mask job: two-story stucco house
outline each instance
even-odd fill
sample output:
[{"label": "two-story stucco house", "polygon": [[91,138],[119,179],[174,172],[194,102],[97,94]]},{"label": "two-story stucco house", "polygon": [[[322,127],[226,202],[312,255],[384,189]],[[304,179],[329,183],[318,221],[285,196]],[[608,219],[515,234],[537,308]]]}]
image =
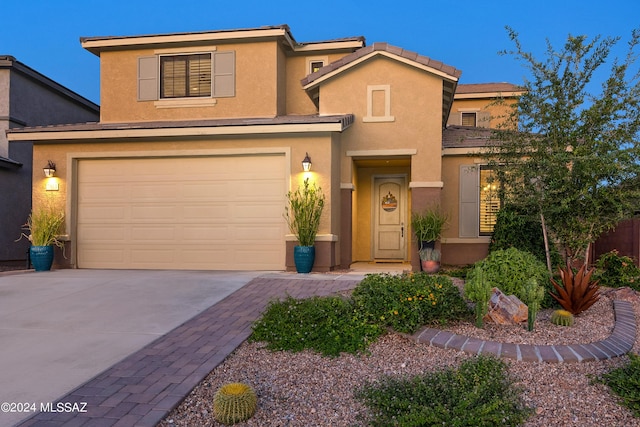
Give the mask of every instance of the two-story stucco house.
[{"label": "two-story stucco house", "polygon": [[[286,25],[236,30],[138,36],[81,38],[82,47],[101,57],[101,114],[100,123],[18,130],[9,134],[10,141],[34,143],[34,164],[55,161],[58,166],[55,195],[67,214],[68,253],[71,266],[82,268],[239,269],[293,269],[293,240],[283,218],[287,192],[298,187],[306,177],[320,184],[327,198],[317,242],[315,271],[348,268],[351,262],[381,260],[410,261],[416,269],[419,263],[410,226],[411,213],[438,202],[452,217],[442,241],[443,262],[469,263],[486,254],[491,218],[497,205],[482,201],[480,193],[485,171],[477,154],[486,139],[493,115],[488,105],[496,96],[511,97],[519,94],[512,84],[459,85],[460,71],[436,60],[383,43],[365,44],[364,37],[297,43]],[[47,193],[47,179],[34,172],[33,198],[36,206]],[[305,173],[301,163],[308,154],[313,166]],[[381,205],[392,198],[393,210]]]},{"label": "two-story stucco house", "polygon": [[[26,221],[31,208],[32,192],[32,147],[30,143],[9,144],[5,134],[5,130],[31,126],[97,121],[99,117],[99,109],[97,105],[47,77],[13,57],[8,55],[0,55],[0,239],[0,261],[25,261],[29,244],[26,239],[16,244],[15,240],[20,236],[21,227]],[[36,180],[43,179],[43,169],[44,165],[36,164]]]}]

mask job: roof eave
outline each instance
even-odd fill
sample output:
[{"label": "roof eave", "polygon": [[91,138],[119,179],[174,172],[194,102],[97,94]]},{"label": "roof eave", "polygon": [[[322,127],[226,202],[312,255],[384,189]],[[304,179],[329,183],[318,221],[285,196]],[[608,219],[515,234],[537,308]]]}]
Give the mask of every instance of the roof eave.
[{"label": "roof eave", "polygon": [[83,142],[93,139],[125,139],[174,137],[194,137],[218,135],[243,135],[297,133],[341,132],[353,125],[354,115],[348,114],[344,115],[319,117],[314,115],[314,119],[296,118],[289,122],[285,121],[269,121],[269,119],[247,119],[230,124],[202,123],[192,126],[187,123],[171,125],[147,123],[119,124],[115,123],[105,124],[68,125],[39,128],[26,128],[9,130],[6,137],[10,141],[28,141],[32,142],[73,141]]},{"label": "roof eave", "polygon": [[83,48],[100,57],[100,51],[106,50],[140,48],[157,45],[178,44],[197,44],[197,43],[275,37],[283,37],[291,47],[293,49],[297,44],[291,34],[288,26],[284,25],[276,26],[231,30],[179,33],[158,34],[131,36],[115,36],[81,37],[80,41]]}]

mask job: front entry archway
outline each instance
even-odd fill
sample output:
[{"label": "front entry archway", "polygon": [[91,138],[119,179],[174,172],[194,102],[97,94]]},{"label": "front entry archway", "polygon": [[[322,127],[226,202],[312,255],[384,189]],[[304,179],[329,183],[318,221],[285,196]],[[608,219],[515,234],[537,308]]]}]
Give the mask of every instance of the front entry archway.
[{"label": "front entry archway", "polygon": [[407,237],[408,227],[406,215],[407,209],[407,179],[405,175],[391,175],[383,176],[373,176],[372,221],[373,259],[378,260],[407,260]]}]

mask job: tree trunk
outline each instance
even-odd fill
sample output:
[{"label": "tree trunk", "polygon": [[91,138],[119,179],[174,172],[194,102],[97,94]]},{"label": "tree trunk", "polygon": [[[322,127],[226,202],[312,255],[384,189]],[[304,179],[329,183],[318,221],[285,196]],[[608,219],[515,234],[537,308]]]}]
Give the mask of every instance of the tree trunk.
[{"label": "tree trunk", "polygon": [[544,215],[541,211],[540,215],[545,249],[545,256],[548,270],[550,275],[553,276],[553,272],[551,262],[549,244]]}]

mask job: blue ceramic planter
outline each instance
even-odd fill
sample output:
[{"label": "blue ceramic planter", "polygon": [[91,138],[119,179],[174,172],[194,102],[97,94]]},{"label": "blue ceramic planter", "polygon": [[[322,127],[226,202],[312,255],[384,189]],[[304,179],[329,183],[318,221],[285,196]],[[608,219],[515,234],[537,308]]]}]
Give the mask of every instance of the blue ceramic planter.
[{"label": "blue ceramic planter", "polygon": [[46,271],[50,270],[53,262],[54,256],[54,248],[51,244],[50,246],[30,246],[30,259],[35,271]]},{"label": "blue ceramic planter", "polygon": [[294,246],[294,260],[297,273],[308,273],[312,270],[315,258],[315,246]]}]

